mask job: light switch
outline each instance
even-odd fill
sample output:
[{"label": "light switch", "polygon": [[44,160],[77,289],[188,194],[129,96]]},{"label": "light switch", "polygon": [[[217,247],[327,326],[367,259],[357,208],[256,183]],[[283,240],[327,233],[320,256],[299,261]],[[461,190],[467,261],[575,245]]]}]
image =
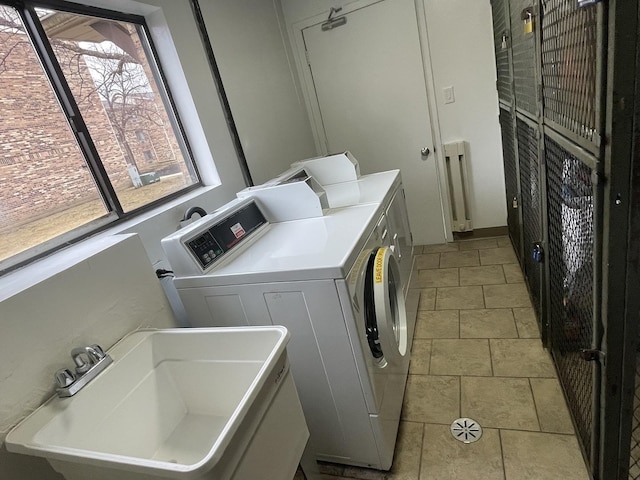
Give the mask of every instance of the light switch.
[{"label": "light switch", "polygon": [[455,101],[454,89],[453,86],[450,86],[443,88],[444,102],[446,104],[454,103]]}]

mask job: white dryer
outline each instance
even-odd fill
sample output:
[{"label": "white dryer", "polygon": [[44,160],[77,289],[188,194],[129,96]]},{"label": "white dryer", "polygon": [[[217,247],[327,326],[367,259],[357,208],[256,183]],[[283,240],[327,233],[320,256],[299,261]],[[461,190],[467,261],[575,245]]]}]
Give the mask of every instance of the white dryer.
[{"label": "white dryer", "polygon": [[[309,204],[314,203],[312,197],[316,196],[315,215],[322,215],[321,204],[333,208],[373,203],[380,205],[380,213],[387,217],[389,233],[388,243],[394,248],[397,255],[406,296],[415,272],[413,252],[413,243],[406,205],[405,195],[399,169],[364,175],[360,175],[359,162],[349,151],[340,153],[298,161],[291,164],[291,168],[261,185],[248,188],[238,193],[238,197],[243,198],[250,196],[258,197],[269,213],[275,213],[271,221],[279,221],[288,220],[305,216],[299,209],[305,209],[307,218],[315,214]],[[294,181],[301,185],[292,185]]]},{"label": "white dryer", "polygon": [[406,302],[410,344],[412,342],[419,301],[418,279],[413,253],[413,245],[406,205],[405,195],[399,170],[392,170],[360,176],[358,161],[348,152],[299,161],[292,164],[291,168],[261,185],[247,188],[237,193],[239,198],[256,198],[264,209],[269,220],[276,222],[325,215],[332,210],[323,209],[322,205],[333,208],[372,204],[378,205],[376,215],[384,219],[386,229],[383,233],[383,241],[393,249],[399,264],[401,280]]},{"label": "white dryer", "polygon": [[333,209],[322,217],[270,224],[253,198],[237,201],[164,239],[161,243],[176,274],[174,282],[194,326],[285,325],[293,335],[288,348],[292,369],[318,459],[386,470],[391,467],[409,363],[409,336],[399,270],[395,254],[382,237],[386,231],[385,218],[378,215],[378,205],[372,204]]}]

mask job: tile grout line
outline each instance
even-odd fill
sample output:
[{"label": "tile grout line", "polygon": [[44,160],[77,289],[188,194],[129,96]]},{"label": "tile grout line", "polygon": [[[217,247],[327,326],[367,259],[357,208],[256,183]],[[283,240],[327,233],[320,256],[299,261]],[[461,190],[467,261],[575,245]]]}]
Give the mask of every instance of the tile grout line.
[{"label": "tile grout line", "polygon": [[536,413],[536,417],[538,422],[539,432],[543,432],[539,414],[538,412],[538,408],[530,377],[527,378],[534,405],[534,409]]},{"label": "tile grout line", "polygon": [[532,430],[526,430],[511,428],[501,428],[500,430],[511,432],[516,432],[536,434],[544,435],[549,436],[554,436],[575,437],[577,435],[557,432],[538,431]]},{"label": "tile grout line", "polygon": [[490,358],[491,370],[492,374],[491,376],[496,378],[500,378],[499,377],[495,375],[494,366],[494,362],[492,350],[491,345],[491,340],[493,339],[488,339],[489,348]]},{"label": "tile grout line", "polygon": [[[469,374],[465,374],[462,376],[473,378],[484,378],[507,379],[524,379],[529,378],[536,379],[557,380],[557,377],[540,376],[538,377],[534,376],[530,377],[509,375],[487,375]],[[430,373],[426,374],[415,373],[411,373],[408,375],[419,376],[448,377],[458,376],[460,374],[455,374],[451,373],[445,374]],[[450,338],[445,340],[451,340]]]},{"label": "tile grout line", "polygon": [[429,365],[428,370],[430,376],[431,374],[432,357],[433,351],[433,339],[431,339],[429,343]]},{"label": "tile grout line", "polygon": [[422,422],[422,430],[421,445],[419,457],[418,476],[418,478],[421,478],[422,474],[423,456],[425,447],[426,427],[426,423]]},{"label": "tile grout line", "polygon": [[487,309],[486,304],[486,298],[485,287],[486,286],[482,285],[483,299],[483,305],[484,309]]},{"label": "tile grout line", "polygon": [[505,461],[503,444],[502,435],[502,429],[498,429],[499,440],[501,453],[501,457],[503,469],[503,476],[504,480],[507,480],[506,471],[506,466]]},{"label": "tile grout line", "polygon": [[462,418],[462,375],[458,376],[459,396],[458,413],[458,418]]},{"label": "tile grout line", "polygon": [[517,320],[516,319],[516,315],[514,309],[515,308],[511,308],[512,315],[514,319],[514,322],[516,330],[518,337],[516,338],[521,338]]},{"label": "tile grout line", "polygon": [[488,338],[487,340],[490,357],[491,377],[495,377],[493,362],[493,356],[491,346],[491,338]]}]

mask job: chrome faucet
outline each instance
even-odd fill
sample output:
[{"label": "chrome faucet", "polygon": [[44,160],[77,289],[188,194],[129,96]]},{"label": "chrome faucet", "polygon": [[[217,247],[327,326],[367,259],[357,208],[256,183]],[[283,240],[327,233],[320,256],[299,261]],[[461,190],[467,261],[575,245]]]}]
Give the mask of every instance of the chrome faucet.
[{"label": "chrome faucet", "polygon": [[92,380],[110,364],[112,363],[112,359],[99,345],[95,344],[94,345],[79,347],[72,349],[71,356],[75,365],[75,374],[66,368],[60,369],[55,373],[55,379],[58,387],[56,390],[59,397],[69,397],[75,394]]},{"label": "chrome faucet", "polygon": [[75,370],[77,374],[84,374],[100,361],[106,355],[99,345],[92,345],[90,346],[79,347],[72,349],[71,356],[76,366]]}]

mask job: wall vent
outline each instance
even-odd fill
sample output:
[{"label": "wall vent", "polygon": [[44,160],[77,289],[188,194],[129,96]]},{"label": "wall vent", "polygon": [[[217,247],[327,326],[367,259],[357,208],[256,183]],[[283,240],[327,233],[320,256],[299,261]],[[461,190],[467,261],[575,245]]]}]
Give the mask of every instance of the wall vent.
[{"label": "wall vent", "polygon": [[452,230],[456,232],[465,232],[473,230],[471,217],[469,181],[468,170],[467,165],[469,156],[468,151],[468,143],[464,141],[459,141],[443,145],[447,180],[448,186]]}]

